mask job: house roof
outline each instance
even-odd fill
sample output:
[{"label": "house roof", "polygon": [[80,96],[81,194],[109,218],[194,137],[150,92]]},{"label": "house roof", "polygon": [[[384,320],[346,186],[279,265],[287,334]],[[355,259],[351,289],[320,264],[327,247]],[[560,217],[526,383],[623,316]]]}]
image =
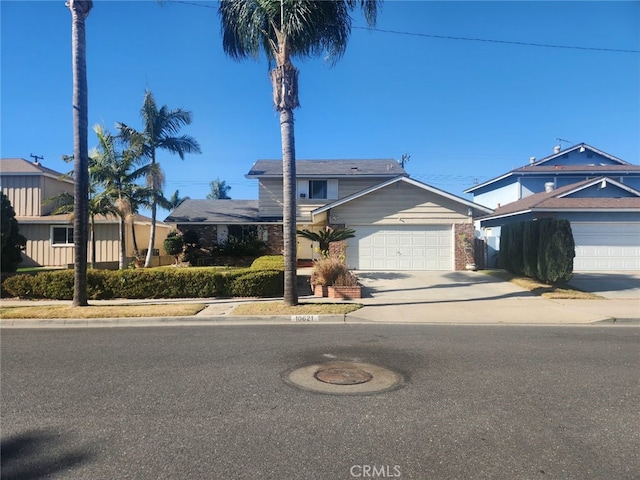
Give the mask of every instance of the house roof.
[{"label": "house roof", "polygon": [[[73,221],[73,214],[59,214],[55,215],[33,216],[17,216],[19,223],[32,224],[72,225]],[[114,215],[96,215],[95,220],[96,224],[115,224],[119,223],[119,218]],[[151,224],[151,218],[138,214],[133,215],[134,224]],[[170,227],[165,223],[157,220],[156,225],[162,227]]]},{"label": "house roof", "polygon": [[164,222],[173,224],[180,223],[235,224],[260,223],[265,223],[268,219],[259,216],[258,204],[258,200],[233,200],[229,199],[221,200],[193,199],[187,199],[169,214],[169,216],[165,218]]},{"label": "house roof", "polygon": [[68,182],[73,183],[73,180],[66,178],[64,174],[48,168],[39,163],[31,162],[21,158],[4,158],[0,160],[0,174],[5,175],[43,175],[48,176]]},{"label": "house roof", "polygon": [[[393,159],[355,159],[349,160],[338,159],[334,160],[296,160],[296,177],[313,177],[360,176],[393,177],[400,175],[407,175],[406,171]],[[282,160],[258,160],[254,164],[248,174],[244,175],[246,178],[283,177]]]},{"label": "house roof", "polygon": [[395,183],[402,182],[415,186],[424,190],[444,197],[485,213],[490,213],[494,210],[436,188],[405,176],[399,176],[363,190],[323,206],[312,211],[312,215],[316,215],[371,193],[384,188]]},{"label": "house roof", "polygon": [[[600,174],[640,172],[640,165],[634,165],[595,148],[586,144],[582,143],[544,158],[528,165],[514,169],[500,176],[466,189],[463,193],[472,193],[486,186],[515,175],[522,175],[546,173],[561,173]],[[616,163],[613,165],[550,165],[548,164],[554,160],[576,150],[581,151],[588,150],[604,157]]]},{"label": "house roof", "polygon": [[[598,177],[600,178],[586,180],[558,188],[549,192],[543,192],[531,195],[498,208],[490,215],[480,218],[486,220],[523,214],[538,211],[584,210],[595,211],[635,210],[640,209],[640,192],[628,186],[607,177]],[[570,197],[574,194],[598,184],[599,183],[609,184],[633,194],[632,196],[622,197]]]}]

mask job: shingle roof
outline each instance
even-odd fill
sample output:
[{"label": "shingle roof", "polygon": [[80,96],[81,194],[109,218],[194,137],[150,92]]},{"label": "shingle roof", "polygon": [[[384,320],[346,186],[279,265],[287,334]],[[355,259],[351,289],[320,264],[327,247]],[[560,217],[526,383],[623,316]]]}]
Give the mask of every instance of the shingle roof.
[{"label": "shingle roof", "polygon": [[[595,179],[591,179],[560,187],[549,192],[537,193],[500,207],[495,210],[493,214],[482,218],[486,219],[507,216],[534,210],[588,209],[601,210],[628,209],[640,209],[640,193],[607,177],[602,177]],[[571,197],[565,196],[603,181],[603,180],[638,195],[636,196],[616,198],[608,197]]]},{"label": "shingle roof", "polygon": [[174,210],[170,214],[164,221],[167,223],[208,223],[213,224],[256,223],[263,222],[266,220],[260,217],[258,211],[258,200],[218,200],[190,199],[185,201]]},{"label": "shingle roof", "polygon": [[[334,176],[361,176],[394,177],[401,175],[407,175],[405,170],[394,159],[358,159],[348,160],[341,159],[337,160],[296,160],[296,173],[298,177],[310,177],[317,176],[321,177]],[[282,160],[257,160],[249,172],[246,176],[247,178],[270,177],[282,177]]]},{"label": "shingle roof", "polygon": [[39,163],[35,163],[21,158],[4,158],[0,160],[0,173],[5,174],[27,174],[31,175],[36,174],[43,174],[52,176],[57,178],[63,176],[63,174],[54,170],[48,168]]}]

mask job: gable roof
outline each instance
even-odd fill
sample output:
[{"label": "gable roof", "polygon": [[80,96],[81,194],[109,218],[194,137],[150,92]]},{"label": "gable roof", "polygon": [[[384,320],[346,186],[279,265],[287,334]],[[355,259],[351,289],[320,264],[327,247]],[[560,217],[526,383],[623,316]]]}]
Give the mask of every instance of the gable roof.
[{"label": "gable roof", "polygon": [[[359,176],[392,177],[400,175],[407,175],[406,171],[393,159],[381,159],[321,160],[296,160],[296,177],[314,177]],[[254,164],[248,174],[244,175],[246,178],[283,177],[282,160],[258,160]]]},{"label": "gable roof", "polygon": [[74,182],[61,173],[43,166],[42,164],[33,162],[20,158],[4,158],[0,160],[0,174],[5,175],[44,175],[72,183]]},{"label": "gable roof", "polygon": [[170,213],[164,220],[165,223],[185,223],[228,224],[265,223],[265,219],[259,216],[258,204],[258,200],[238,200],[226,199],[222,200],[216,199],[212,200],[206,199],[187,199]]},{"label": "gable roof", "polygon": [[[600,178],[586,180],[558,188],[549,192],[543,192],[531,195],[498,208],[490,215],[481,218],[481,220],[495,219],[540,211],[556,211],[567,210],[576,211],[580,210],[599,211],[620,211],[640,209],[640,191],[634,189],[608,177],[598,177]],[[631,194],[633,196],[621,197],[578,197],[572,196],[577,193],[599,184],[610,184]]]},{"label": "gable roof", "polygon": [[[634,165],[584,143],[582,143],[566,149],[525,166],[516,168],[507,173],[464,190],[464,193],[472,193],[487,186],[516,174],[521,175],[548,173],[569,173],[592,174],[605,174],[640,172],[640,165]],[[560,157],[576,150],[582,152],[588,150],[609,159],[616,164],[610,165],[549,165],[548,163]]]},{"label": "gable roof", "polygon": [[532,165],[537,166],[547,163],[574,151],[579,150],[581,153],[588,150],[598,155],[600,155],[612,161],[621,165],[631,165],[625,161],[607,153],[593,147],[584,143],[580,143],[564,150],[561,150],[555,153],[540,160],[534,162]]},{"label": "gable roof", "polygon": [[332,208],[334,208],[371,193],[384,188],[395,183],[402,182],[415,186],[431,193],[439,195],[468,207],[478,210],[485,213],[490,213],[494,210],[436,188],[405,176],[399,176],[350,195],[318,208],[312,211],[312,216],[322,213]]}]

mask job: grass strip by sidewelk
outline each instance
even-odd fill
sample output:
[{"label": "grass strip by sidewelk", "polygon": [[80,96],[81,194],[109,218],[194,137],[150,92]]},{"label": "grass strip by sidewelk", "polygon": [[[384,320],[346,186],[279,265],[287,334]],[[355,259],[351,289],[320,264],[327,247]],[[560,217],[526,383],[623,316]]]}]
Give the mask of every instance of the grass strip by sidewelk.
[{"label": "grass strip by sidewelk", "polygon": [[346,314],[362,308],[362,304],[356,304],[346,303],[342,304],[338,303],[301,303],[295,306],[286,306],[281,302],[253,302],[240,305],[233,309],[230,315],[241,316],[246,316],[263,315],[267,316],[276,315],[336,315]]},{"label": "grass strip by sidewelk", "polygon": [[78,319],[101,318],[124,318],[147,317],[174,317],[194,315],[205,308],[205,304],[188,303],[183,304],[132,305],[86,306],[82,307],[41,305],[43,306],[0,307],[0,319]]}]

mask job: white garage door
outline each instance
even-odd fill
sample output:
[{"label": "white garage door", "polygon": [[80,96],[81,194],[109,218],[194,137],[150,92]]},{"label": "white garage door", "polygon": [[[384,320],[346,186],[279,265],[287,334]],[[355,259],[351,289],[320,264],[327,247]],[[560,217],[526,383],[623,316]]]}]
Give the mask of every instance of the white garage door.
[{"label": "white garage door", "polygon": [[350,267],[362,270],[453,270],[452,249],[452,225],[428,225],[426,226],[388,227],[352,227],[356,232],[356,238],[347,240],[347,262]]},{"label": "white garage door", "polygon": [[574,271],[604,271],[627,270],[640,270],[640,223],[575,223],[571,222],[571,226],[576,248],[576,256],[574,260]]}]

